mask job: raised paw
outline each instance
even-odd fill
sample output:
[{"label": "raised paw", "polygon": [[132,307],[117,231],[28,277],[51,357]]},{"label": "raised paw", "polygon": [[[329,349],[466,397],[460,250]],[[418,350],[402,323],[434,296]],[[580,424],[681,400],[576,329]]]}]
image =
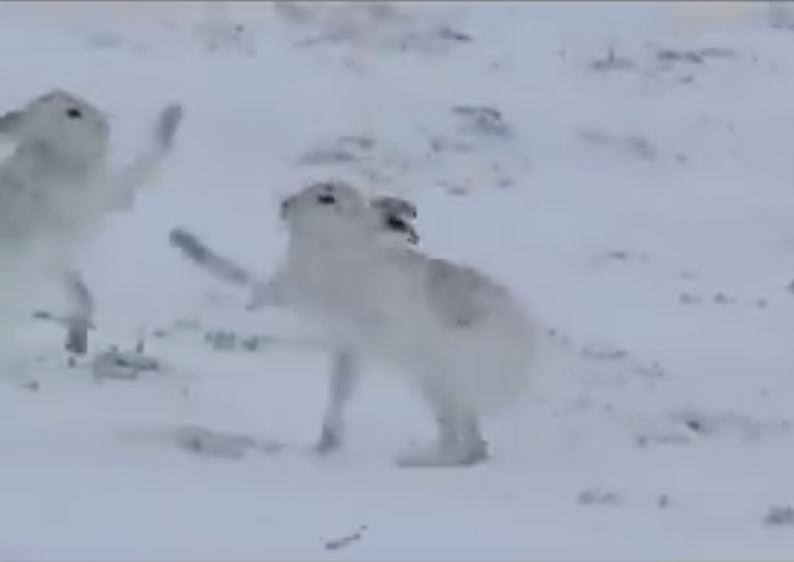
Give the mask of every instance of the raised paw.
[{"label": "raised paw", "polygon": [[209,253],[207,247],[200,241],[198,237],[191,232],[181,227],[174,227],[169,234],[169,240],[172,246],[176,247],[192,259],[199,262],[205,262]]}]

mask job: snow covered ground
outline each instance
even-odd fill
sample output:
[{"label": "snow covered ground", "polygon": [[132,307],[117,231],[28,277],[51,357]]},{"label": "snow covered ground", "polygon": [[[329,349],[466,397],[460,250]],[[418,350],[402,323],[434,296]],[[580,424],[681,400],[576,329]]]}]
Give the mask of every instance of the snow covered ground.
[{"label": "snow covered ground", "polygon": [[[0,106],[7,109],[55,86],[77,91],[112,112],[119,158],[140,140],[161,104],[180,99],[187,111],[177,150],[157,187],[142,196],[134,214],[114,216],[102,239],[86,253],[84,268],[99,303],[92,352],[140,345],[161,367],[132,379],[95,379],[88,358],[69,366],[57,328],[38,321],[22,328],[0,384],[0,560],[490,559],[513,560],[790,559],[794,554],[794,293],[788,289],[794,273],[794,31],[767,23],[764,4],[701,7],[672,3],[568,3],[340,5],[165,3],[161,4],[0,5],[0,48],[5,52]],[[522,407],[488,424],[494,455],[488,464],[459,470],[408,470],[392,465],[398,451],[431,437],[432,426],[418,401],[388,373],[373,373],[353,404],[350,445],[331,459],[312,455],[325,393],[327,357],[300,342],[304,328],[283,312],[246,313],[246,295],[203,276],[167,246],[167,232],[178,223],[190,227],[216,247],[267,274],[279,258],[285,237],[276,220],[276,201],[309,179],[346,177],[373,192],[401,193],[416,201],[425,251],[476,265],[514,288],[549,332],[535,390]]]}]

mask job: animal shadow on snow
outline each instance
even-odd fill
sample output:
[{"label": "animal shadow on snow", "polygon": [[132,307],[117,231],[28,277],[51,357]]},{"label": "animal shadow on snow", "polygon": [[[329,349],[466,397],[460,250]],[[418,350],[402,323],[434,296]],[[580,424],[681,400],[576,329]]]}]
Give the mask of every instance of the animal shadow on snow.
[{"label": "animal shadow on snow", "polygon": [[240,459],[249,454],[273,455],[282,452],[284,448],[284,444],[269,437],[255,436],[211,429],[203,426],[191,424],[186,424],[158,429],[136,430],[127,431],[121,435],[121,439],[127,441],[145,442],[172,447],[194,456],[221,459]]}]

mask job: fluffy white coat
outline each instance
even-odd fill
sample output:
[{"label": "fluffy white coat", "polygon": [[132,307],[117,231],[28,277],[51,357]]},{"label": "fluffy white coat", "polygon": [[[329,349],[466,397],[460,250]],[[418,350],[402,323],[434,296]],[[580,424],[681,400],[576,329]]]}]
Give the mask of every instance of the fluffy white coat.
[{"label": "fluffy white coat", "polygon": [[0,117],[0,135],[11,150],[0,164],[0,330],[7,330],[31,312],[37,288],[53,281],[62,283],[73,303],[66,322],[73,328],[83,330],[90,321],[90,296],[73,267],[77,253],[86,241],[95,235],[108,211],[125,209],[131,206],[135,191],[153,177],[171,146],[182,112],[181,107],[174,105],[165,108],[159,117],[150,146],[123,170],[112,170],[107,163],[111,128],[102,112],[85,99],[61,90],[55,90],[33,100],[27,104]]},{"label": "fluffy white coat", "polygon": [[401,456],[399,463],[412,466],[454,466],[477,463],[487,458],[487,444],[480,434],[479,417],[506,407],[523,393],[529,381],[535,338],[533,326],[519,303],[508,290],[472,268],[429,257],[414,249],[419,238],[410,221],[417,215],[414,206],[395,197],[367,201],[351,186],[337,181],[313,185],[284,201],[280,212],[289,230],[289,246],[283,263],[270,281],[262,282],[253,274],[205,246],[199,239],[182,228],[172,231],[171,242],[196,263],[226,281],[255,288],[255,305],[287,306],[317,324],[334,354],[328,402],[317,450],[323,454],[337,449],[343,440],[347,405],[362,374],[361,360],[364,355],[395,366],[426,400],[435,416],[439,431],[438,442],[428,449]]},{"label": "fluffy white coat", "polygon": [[507,289],[476,270],[441,259],[431,258],[405,244],[380,244],[374,233],[368,206],[359,193],[349,185],[334,182],[314,185],[283,202],[282,215],[291,235],[285,261],[268,286],[273,302],[285,304],[324,326],[330,344],[353,355],[371,355],[399,369],[428,401],[439,423],[440,437],[436,448],[401,458],[403,465],[454,465],[478,462],[486,456],[485,443],[479,433],[478,416],[504,408],[522,394],[529,382],[535,337],[532,324],[520,304]]}]

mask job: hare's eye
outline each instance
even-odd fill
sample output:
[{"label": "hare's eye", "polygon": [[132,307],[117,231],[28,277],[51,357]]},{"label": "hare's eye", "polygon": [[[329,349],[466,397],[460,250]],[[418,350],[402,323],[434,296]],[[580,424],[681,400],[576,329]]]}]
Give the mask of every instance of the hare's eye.
[{"label": "hare's eye", "polygon": [[317,197],[317,201],[321,204],[326,205],[332,205],[336,203],[336,199],[334,195],[330,194],[322,194]]},{"label": "hare's eye", "polygon": [[71,107],[73,108],[68,108],[66,111],[66,116],[70,119],[78,119],[82,117],[82,112],[77,108]]}]

